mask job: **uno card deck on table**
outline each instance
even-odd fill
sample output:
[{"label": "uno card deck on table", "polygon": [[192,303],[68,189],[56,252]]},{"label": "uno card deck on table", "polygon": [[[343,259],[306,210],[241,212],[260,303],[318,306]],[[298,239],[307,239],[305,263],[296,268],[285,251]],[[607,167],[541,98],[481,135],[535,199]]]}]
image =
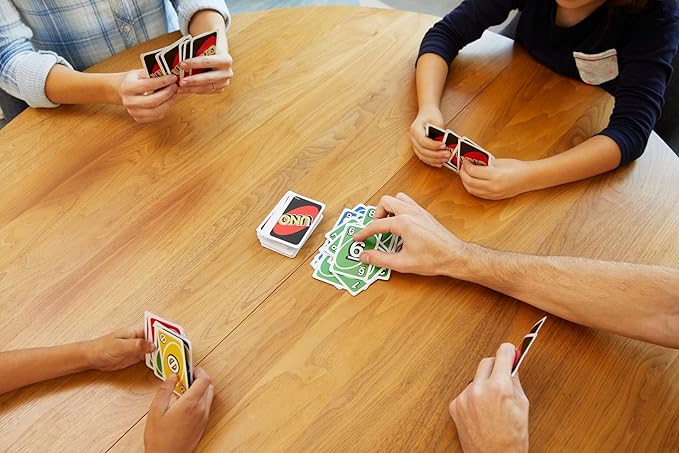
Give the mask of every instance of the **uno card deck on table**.
[{"label": "uno card deck on table", "polygon": [[467,137],[461,136],[450,130],[444,130],[429,123],[425,126],[425,132],[428,138],[441,142],[445,144],[450,153],[450,158],[443,166],[459,174],[460,167],[463,158],[475,165],[489,166],[493,164],[495,158],[491,153],[487,151]]},{"label": "uno card deck on table", "polygon": [[176,374],[178,378],[174,393],[180,396],[193,384],[192,347],[191,341],[186,338],[184,328],[180,325],[164,319],[146,310],[144,314],[144,330],[146,340],[154,344],[157,348],[152,353],[146,354],[146,365],[153,371],[155,376],[164,381],[171,374]]},{"label": "uno card deck on table", "polygon": [[[173,74],[178,77],[178,82],[182,80],[184,76],[184,71],[179,66],[182,61],[204,55],[212,55],[216,54],[217,31],[211,31],[199,35],[195,37],[188,35],[182,37],[178,40],[166,47],[142,54],[140,57],[143,67],[150,78]],[[206,68],[191,70],[188,75],[210,71],[212,69]]]},{"label": "uno card deck on table", "polygon": [[397,252],[403,246],[400,237],[387,233],[372,236],[361,242],[354,241],[353,236],[359,232],[372,221],[375,213],[375,207],[360,204],[351,209],[344,209],[341,213],[333,228],[325,235],[326,240],[315,257],[311,260],[311,265],[314,269],[313,278],[331,285],[341,290],[345,290],[354,296],[365,290],[373,283],[378,280],[389,280],[391,273],[390,269],[382,268],[360,262],[359,257],[364,250],[377,250],[389,253]]},{"label": "uno card deck on table", "polygon": [[292,192],[288,191],[259,226],[257,230],[257,235],[262,246],[290,258],[294,258],[324,217],[325,204]]}]

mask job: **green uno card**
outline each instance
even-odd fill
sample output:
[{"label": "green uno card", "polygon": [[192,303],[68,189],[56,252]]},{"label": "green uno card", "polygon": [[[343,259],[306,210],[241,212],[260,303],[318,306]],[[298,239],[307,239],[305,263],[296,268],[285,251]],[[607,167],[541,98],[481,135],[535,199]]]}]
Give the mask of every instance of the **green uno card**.
[{"label": "green uno card", "polygon": [[367,206],[365,215],[362,220],[363,226],[364,226],[370,223],[374,218],[375,213],[376,211],[376,207],[372,206]]},{"label": "green uno card", "polygon": [[336,274],[336,278],[340,281],[345,289],[353,296],[355,296],[363,290],[368,287],[369,284],[366,281],[345,276],[341,274]]},{"label": "green uno card", "polygon": [[323,282],[328,283],[334,286],[339,289],[345,289],[345,287],[338,279],[330,270],[330,267],[333,260],[332,256],[324,255],[319,264],[317,268],[313,274],[313,278]]},{"label": "green uno card", "polygon": [[330,268],[331,272],[337,275],[340,274],[352,278],[357,278],[363,280],[367,280],[372,266],[360,262],[359,257],[364,250],[374,250],[377,244],[377,239],[374,235],[361,242],[355,242],[352,237],[363,229],[362,227],[350,224],[346,226],[342,235],[341,244],[336,253],[335,259]]}]

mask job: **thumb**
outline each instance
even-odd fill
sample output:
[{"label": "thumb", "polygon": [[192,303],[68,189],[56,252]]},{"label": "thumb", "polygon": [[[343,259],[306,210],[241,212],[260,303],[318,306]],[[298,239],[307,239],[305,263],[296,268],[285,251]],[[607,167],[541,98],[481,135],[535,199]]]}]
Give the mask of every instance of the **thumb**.
[{"label": "thumb", "polygon": [[400,268],[399,264],[401,260],[399,254],[391,253],[387,253],[375,250],[370,250],[362,252],[359,258],[362,263],[369,264],[375,266],[397,270]]},{"label": "thumb", "polygon": [[517,372],[515,376],[512,377],[513,388],[514,390],[515,396],[519,396],[523,398],[528,399],[527,398],[521,384],[518,372]]},{"label": "thumb", "polygon": [[158,416],[162,416],[167,410],[177,381],[177,377],[175,374],[171,374],[160,386],[153,400],[149,411],[149,415]]}]

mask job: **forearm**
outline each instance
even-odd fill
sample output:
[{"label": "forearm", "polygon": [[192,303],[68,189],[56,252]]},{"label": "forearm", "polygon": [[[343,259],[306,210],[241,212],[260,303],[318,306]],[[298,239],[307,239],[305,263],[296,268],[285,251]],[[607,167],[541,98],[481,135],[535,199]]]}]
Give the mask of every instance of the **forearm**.
[{"label": "forearm", "polygon": [[421,56],[418,61],[416,71],[416,85],[419,111],[428,108],[434,108],[439,109],[442,94],[446,81],[448,73],[448,66],[445,60],[436,54],[429,53]]},{"label": "forearm", "polygon": [[679,270],[665,267],[590,260],[582,258],[560,257],[543,257],[496,251],[471,244],[467,258],[467,265],[448,272],[449,276],[474,282],[506,294],[570,321],[673,348],[679,348]]},{"label": "forearm", "polygon": [[0,363],[2,363],[2,379],[0,379],[0,394],[28,385],[50,379],[90,369],[90,360],[87,353],[88,342],[80,342],[65,345],[4,352],[0,352]]},{"label": "forearm", "polygon": [[536,190],[559,185],[592,177],[617,168],[620,162],[621,152],[616,142],[606,136],[597,135],[568,150],[554,156],[539,160],[530,162],[529,171],[526,180],[527,187],[525,191]]},{"label": "forearm", "polygon": [[51,102],[58,104],[121,104],[118,88],[126,73],[91,74],[75,71],[62,65],[54,65],[48,74],[45,85],[45,93]]},{"label": "forearm", "polygon": [[224,18],[221,13],[210,9],[199,11],[193,15],[189,24],[189,31],[192,36],[196,36],[209,31],[217,30],[218,37],[217,40],[217,48],[224,53],[228,53],[228,42],[226,32],[226,24]]}]

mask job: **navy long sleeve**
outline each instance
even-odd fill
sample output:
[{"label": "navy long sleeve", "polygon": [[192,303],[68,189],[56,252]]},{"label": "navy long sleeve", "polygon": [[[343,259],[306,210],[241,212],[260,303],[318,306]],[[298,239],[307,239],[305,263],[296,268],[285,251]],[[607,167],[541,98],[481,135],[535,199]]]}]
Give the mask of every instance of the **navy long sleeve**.
[{"label": "navy long sleeve", "polygon": [[521,11],[515,39],[536,59],[558,73],[582,80],[572,52],[580,52],[591,55],[613,49],[617,51],[618,77],[599,85],[615,96],[615,106],[608,125],[601,133],[613,139],[622,151],[620,165],[625,165],[641,155],[662,109],[665,91],[672,73],[672,61],[679,45],[679,2],[675,0],[652,0],[643,12],[628,14],[604,4],[580,23],[564,29],[555,24],[556,4],[553,0],[466,0],[429,30],[422,41],[420,55],[435,52],[450,64],[461,48],[480,37],[486,28],[503,22],[513,8]]}]

